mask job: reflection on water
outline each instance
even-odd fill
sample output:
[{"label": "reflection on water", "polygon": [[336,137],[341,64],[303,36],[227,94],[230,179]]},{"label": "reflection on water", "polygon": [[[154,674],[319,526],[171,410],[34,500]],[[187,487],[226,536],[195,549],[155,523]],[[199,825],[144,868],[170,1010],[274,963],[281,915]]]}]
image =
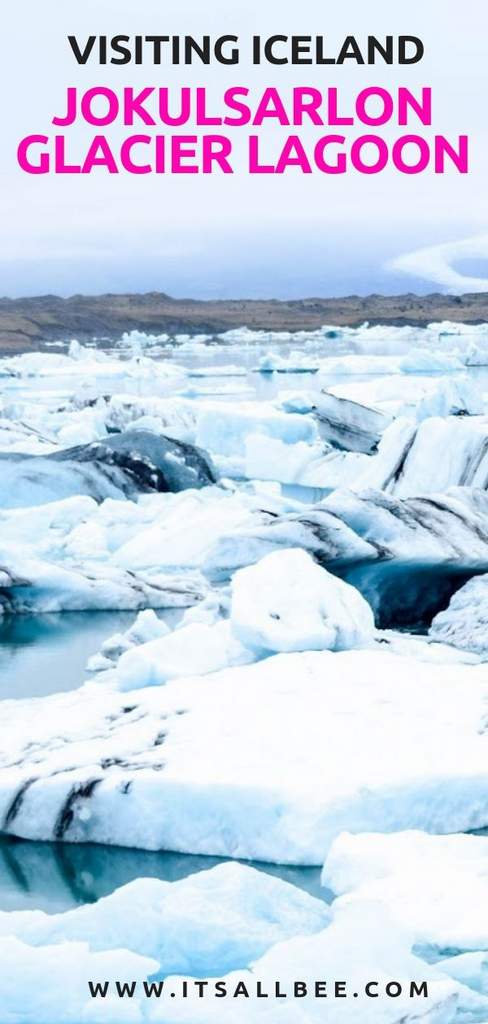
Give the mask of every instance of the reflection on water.
[{"label": "reflection on water", "polygon": [[[82,612],[32,616],[0,617],[0,699],[38,697],[74,689],[82,685],[86,678],[85,668],[88,658],[99,650],[103,641],[115,633],[124,631],[134,622],[136,611],[122,612]],[[175,624],[182,613],[180,609],[158,614],[171,624]]]},{"label": "reflection on water", "polygon": [[[141,877],[150,877],[172,882],[222,863],[224,859],[163,852],[151,852],[90,844],[39,843],[0,837],[0,911],[40,909],[50,913],[60,912],[82,904],[95,902],[121,886]],[[319,898],[329,900],[332,895],[320,886],[320,869],[257,864],[252,864],[258,869],[292,883]]]}]

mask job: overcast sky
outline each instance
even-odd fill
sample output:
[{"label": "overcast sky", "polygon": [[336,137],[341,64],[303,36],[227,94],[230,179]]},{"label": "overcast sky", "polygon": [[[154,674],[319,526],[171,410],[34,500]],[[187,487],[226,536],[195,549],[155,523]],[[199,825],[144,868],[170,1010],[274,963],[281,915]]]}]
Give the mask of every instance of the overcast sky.
[{"label": "overcast sky", "polygon": [[[488,14],[481,0],[398,0],[342,0],[337,6],[318,0],[210,0],[175,0],[164,4],[157,0],[92,0],[62,4],[57,0],[15,0],[3,13],[0,57],[3,89],[12,107],[2,106],[3,131],[0,202],[0,293],[13,296],[26,294],[158,290],[197,297],[288,296],[484,288],[488,265],[488,149],[486,109],[488,74],[485,50]],[[55,134],[49,120],[61,110],[67,85],[83,88],[101,84],[113,86],[205,85],[216,99],[230,85],[249,85],[257,92],[268,84],[286,89],[294,85],[339,86],[345,102],[365,85],[433,87],[435,130],[446,135],[471,134],[471,174],[403,176],[394,171],[376,175],[248,176],[242,171],[228,176],[110,176],[101,171],[85,176],[28,176],[16,167],[18,139],[29,133]],[[240,67],[181,68],[77,66],[65,39],[72,32],[82,40],[90,34],[222,34],[230,32],[247,41],[252,33],[326,35],[332,49],[347,35],[417,34],[425,41],[426,55],[422,63],[405,69],[366,66],[253,68],[242,60]]]}]

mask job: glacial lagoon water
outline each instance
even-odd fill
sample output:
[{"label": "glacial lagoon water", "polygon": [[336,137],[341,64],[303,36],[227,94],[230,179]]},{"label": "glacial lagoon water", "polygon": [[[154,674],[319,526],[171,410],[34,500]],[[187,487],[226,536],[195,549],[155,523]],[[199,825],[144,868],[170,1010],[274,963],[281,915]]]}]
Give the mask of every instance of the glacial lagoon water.
[{"label": "glacial lagoon water", "polygon": [[[87,845],[36,843],[0,836],[0,910],[40,909],[52,913],[95,901],[136,878],[151,877],[174,881],[210,867],[221,861],[215,858]],[[18,699],[43,696],[77,688],[86,680],[86,663],[107,637],[126,629],[134,619],[134,612],[92,612],[7,618],[0,623],[0,699]],[[258,374],[253,372],[260,355],[275,347],[267,343],[261,349],[254,345],[217,347],[202,359],[193,354],[174,353],[174,361],[195,370],[182,393],[189,398],[208,397],[225,400],[274,400],[281,391],[315,390],[319,385],[317,375],[308,373]],[[26,390],[47,399],[56,393],[60,399],[80,389],[80,379],[62,379],[63,384],[37,378],[3,381],[4,391],[12,401]],[[256,864],[257,868],[278,876],[325,900],[333,895],[320,887],[320,869]],[[83,386],[85,396],[127,391],[141,395],[158,393],[158,382],[153,380],[106,379],[102,377]],[[468,372],[488,391],[488,368],[476,368]],[[217,371],[230,363],[245,370],[245,375],[222,377]],[[295,341],[291,346],[280,344],[275,350],[284,355],[298,346]],[[330,377],[327,385],[339,382],[344,378]],[[202,365],[211,373],[199,376]],[[353,379],[360,381],[369,379],[359,375]],[[302,500],[312,500],[304,492]]]},{"label": "glacial lagoon water", "polygon": [[[220,858],[99,846],[91,844],[38,843],[0,836],[0,911],[39,909],[49,913],[57,913],[85,903],[91,903],[138,878],[151,877],[170,882],[178,880],[222,862]],[[77,688],[87,679],[86,662],[108,636],[128,628],[134,619],[134,612],[88,612],[38,616],[20,616],[0,622],[0,700],[43,696]],[[254,864],[257,868],[279,877],[322,899],[332,898],[320,885],[320,869]],[[175,611],[160,616],[173,621],[182,613]]]},{"label": "glacial lagoon water", "polygon": [[[113,635],[128,629],[134,620],[136,612],[115,611],[111,612],[69,612],[38,616],[28,615],[0,618],[0,700],[40,697],[76,689],[87,679],[86,665],[89,658],[98,652],[104,640]],[[158,614],[170,625],[175,625],[182,612],[178,610]]]},{"label": "glacial lagoon water", "polygon": [[[122,886],[139,878],[155,878],[165,881],[174,882],[224,862],[221,858],[198,856],[165,852],[150,852],[125,848],[98,846],[92,844],[40,843],[0,837],[0,911],[39,909],[49,913],[56,913],[87,903],[93,903]],[[287,881],[316,897],[329,902],[333,895],[320,885],[320,868],[303,868],[251,862],[251,866]]]},{"label": "glacial lagoon water", "polygon": [[102,642],[109,636],[128,628],[135,616],[130,612],[91,612],[87,613],[65,613],[49,615],[8,617],[0,621],[0,699],[16,699],[45,696],[74,689],[81,685],[86,677],[85,669],[88,658],[98,651]]}]

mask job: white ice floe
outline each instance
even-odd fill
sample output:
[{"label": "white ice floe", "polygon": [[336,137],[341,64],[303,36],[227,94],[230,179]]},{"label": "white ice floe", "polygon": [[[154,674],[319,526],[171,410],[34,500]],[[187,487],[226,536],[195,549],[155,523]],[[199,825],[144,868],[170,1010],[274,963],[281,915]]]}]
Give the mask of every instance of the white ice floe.
[{"label": "white ice floe", "polygon": [[141,997],[136,996],[135,1003],[128,999],[125,1003],[114,990],[103,1001],[103,1009],[89,996],[88,981],[129,978],[140,985],[157,970],[157,961],[138,955],[117,947],[108,951],[92,952],[86,943],[62,942],[54,946],[36,948],[13,937],[9,936],[0,940],[0,954],[2,965],[0,980],[0,1003],[5,1024],[134,1024],[146,1020]]},{"label": "white ice floe", "polygon": [[165,333],[155,334],[151,334],[132,329],[134,330],[123,333],[117,345],[123,348],[136,349],[153,348],[157,346],[164,346],[170,340],[170,336]]},{"label": "white ice floe", "polygon": [[15,508],[42,504],[81,494],[90,496],[100,501],[106,498],[130,498],[145,492],[178,491],[212,484],[218,478],[208,456],[194,446],[141,429],[133,430],[107,437],[96,443],[78,446],[46,455],[30,456],[14,453],[0,453],[0,504],[5,508]]},{"label": "white ice floe", "polygon": [[488,366],[488,349],[487,338],[485,338],[485,345],[475,344],[471,344],[468,349],[465,358],[465,363],[467,367]]},{"label": "white ice floe", "polygon": [[311,650],[343,650],[368,643],[374,634],[373,613],[358,591],[321,568],[305,552],[295,549],[271,554],[256,565],[239,571],[233,578],[229,621],[219,619],[220,602],[206,600],[207,608],[192,610],[171,634],[158,620],[149,619],[149,631],[157,634],[139,642],[132,637],[148,632],[135,624],[125,636],[111,638],[89,665],[92,670],[111,668],[118,658],[116,672],[106,677],[111,684],[124,691],[163,684],[172,679],[192,675],[204,675],[227,667],[247,664],[270,653]]},{"label": "white ice floe", "polygon": [[280,392],[275,404],[278,409],[290,413],[296,413],[301,414],[313,412],[315,404],[316,392],[311,391],[293,390],[285,390]]},{"label": "white ice floe", "polygon": [[241,456],[245,454],[246,438],[250,433],[278,439],[289,445],[303,441],[309,443],[318,439],[318,428],[312,416],[282,413],[270,404],[255,402],[242,402],[237,406],[233,404],[207,402],[199,418],[196,437],[196,444],[205,450],[225,456]]},{"label": "white ice floe", "polygon": [[320,376],[367,375],[424,373],[433,374],[461,372],[464,367],[463,362],[455,355],[425,348],[409,348],[404,355],[356,354],[348,354],[341,356],[329,356],[320,361]]},{"label": "white ice floe", "polygon": [[44,394],[35,392],[21,399],[18,395],[14,398],[6,396],[0,404],[1,417],[0,426],[0,451],[9,451],[35,455],[52,453],[60,448],[89,443],[105,437],[107,433],[107,407],[104,398],[94,399],[79,394],[68,396],[52,394],[50,390]]},{"label": "white ice floe", "polygon": [[406,452],[402,464],[392,480],[386,483],[387,488],[400,497],[408,497],[415,494],[441,492],[452,486],[467,486],[485,489],[488,484],[488,416],[463,417],[451,416],[446,418],[434,417],[425,420],[419,425],[412,443]]},{"label": "white ice floe", "polygon": [[488,947],[488,922],[486,912],[488,901],[488,838],[463,835],[434,836],[412,831],[387,835],[375,834],[353,835],[345,833],[335,840],[325,862],[322,877],[323,883],[341,897],[339,905],[375,902],[382,903],[411,935],[413,944],[420,950],[435,950],[437,954],[483,950]]},{"label": "white ice floe", "polygon": [[243,645],[259,653],[317,650],[342,650],[364,645],[372,638],[374,627],[373,613],[364,599],[355,588],[333,576],[314,562],[310,555],[298,549],[284,550],[269,555],[255,565],[238,571],[232,580],[231,623],[233,632]]},{"label": "white ice floe", "polygon": [[441,642],[430,636],[406,632],[397,632],[393,630],[376,630],[373,642],[374,645],[384,645],[390,653],[410,657],[419,661],[442,664],[447,663],[472,665],[480,663],[482,659],[478,654],[471,652],[457,649],[444,642]]},{"label": "white ice floe", "polygon": [[320,363],[317,357],[310,356],[302,351],[298,350],[283,356],[278,352],[270,351],[261,356],[256,367],[254,367],[254,372],[265,373],[317,373]]},{"label": "white ice floe", "polygon": [[398,416],[408,416],[419,421],[430,416],[476,415],[484,413],[484,403],[477,384],[464,375],[453,377],[420,377],[410,376],[405,379],[394,376],[384,376],[371,381],[349,381],[330,386],[326,393],[346,402],[356,403],[369,409],[380,411],[387,417]]},{"label": "white ice floe", "polygon": [[98,378],[137,377],[152,376],[174,381],[183,378],[186,374],[186,369],[168,361],[158,361],[137,355],[130,360],[121,359],[118,353],[108,354],[100,350],[82,346],[78,341],[72,341],[67,354],[57,354],[41,352],[28,353],[0,360],[0,377],[17,377],[21,378],[38,377],[69,377]]},{"label": "white ice floe", "polygon": [[208,593],[208,585],[198,571],[204,567],[217,539],[229,530],[261,525],[295,505],[276,496],[238,493],[210,486],[200,491],[189,490],[176,494],[151,494],[140,497],[138,502],[107,500],[98,505],[93,499],[81,496],[30,508],[0,511],[1,559],[5,577],[0,606],[12,610],[43,611],[103,608],[106,600],[106,608],[184,607],[193,604]]},{"label": "white ice floe", "polygon": [[221,537],[240,529],[265,524],[287,505],[284,501],[267,499],[266,503],[258,498],[213,488],[196,492],[184,492],[185,498],[177,502],[171,501],[168,495],[150,496],[161,500],[148,505],[147,499],[140,499],[137,505],[137,516],[119,534],[120,540],[113,555],[114,562],[123,567],[137,569],[154,567],[155,562],[172,569],[181,568],[213,568],[212,553],[215,545]]},{"label": "white ice floe", "polygon": [[164,435],[183,441],[194,443],[196,434],[196,426],[198,418],[198,407],[196,403],[186,399],[173,396],[164,397],[154,396],[139,396],[131,394],[115,394],[109,399],[106,415],[106,426],[113,430],[123,431],[131,427],[141,426],[141,421],[151,421],[153,430],[157,430]]},{"label": "white ice floe", "polygon": [[149,607],[156,608],[187,607],[203,597],[207,588],[204,579],[197,574],[182,575],[140,571],[136,573],[113,566],[93,562],[83,565],[58,564],[24,554],[24,548],[16,545],[4,545],[0,543],[0,577],[2,592],[0,599],[0,612],[42,614],[65,611],[139,610]]},{"label": "white ice floe", "polygon": [[157,961],[161,974],[186,973],[206,977],[246,966],[276,943],[298,935],[310,935],[328,926],[331,916],[328,905],[294,886],[261,871],[236,863],[225,863],[172,883],[150,878],[137,879],[97,902],[61,914],[47,915],[41,911],[0,913],[0,936],[12,936],[34,947],[54,946],[63,942],[86,942],[93,952],[122,948]]},{"label": "white ice floe", "polygon": [[452,644],[455,648],[476,653],[482,656],[484,660],[488,658],[488,575],[479,575],[470,580],[455,593],[446,609],[437,614],[433,621],[429,632],[432,638],[446,644]]},{"label": "white ice floe", "polygon": [[488,325],[486,322],[478,324],[467,324],[462,322],[444,321],[439,322],[433,322],[428,325],[426,329],[429,333],[440,338],[452,336],[462,338],[467,337],[488,338]]},{"label": "white ice floe", "polygon": [[123,633],[117,633],[107,638],[103,643],[99,652],[91,657],[87,664],[87,670],[93,672],[103,671],[114,666],[123,653],[133,648],[164,636],[170,632],[169,628],[163,620],[159,618],[151,608],[140,611],[130,627]]},{"label": "white ice floe", "polygon": [[[282,882],[267,882],[250,869],[225,866],[172,885],[149,879],[130,884],[96,905],[49,918],[41,914],[10,914],[12,930],[0,942],[4,970],[0,982],[2,1006],[12,1024],[112,1024],[154,1022],[189,1024],[275,1022],[278,1004],[281,1019],[290,1024],[320,1024],[326,1004],[331,1024],[413,1024],[421,1018],[432,1024],[449,1024],[460,1019],[481,1021],[488,1004],[474,977],[475,963],[462,964],[459,956],[430,965],[411,952],[411,938],[379,902],[339,907],[331,915],[325,906]],[[94,1000],[88,996],[88,982],[103,982],[108,979],[107,997]],[[134,982],[132,999],[118,997],[114,979]],[[184,973],[177,968],[160,983],[170,963],[191,965]],[[153,957],[133,952],[134,947],[155,951]],[[59,989],[69,990],[69,1000],[59,1001]],[[205,998],[196,982],[203,974]],[[152,977],[156,984],[143,984]],[[184,999],[182,981],[187,982]]]},{"label": "white ice floe", "polygon": [[302,864],[322,863],[330,843],[341,831],[390,831],[413,828],[442,833],[484,827],[488,821],[486,800],[488,739],[485,726],[488,688],[484,666],[425,663],[379,650],[283,654],[253,664],[126,694],[93,684],[71,693],[38,700],[2,702],[3,742],[0,777],[0,815],[6,832],[33,839],[95,842]]},{"label": "white ice floe", "polygon": [[172,679],[193,675],[203,676],[230,666],[245,664],[254,661],[254,655],[244,647],[232,633],[229,622],[223,621],[210,625],[200,622],[188,623],[164,636],[122,653],[112,682],[119,690],[126,691],[160,685]]},{"label": "white ice floe", "polygon": [[483,491],[460,487],[447,492],[424,497],[401,499],[377,491],[369,490],[357,494],[352,491],[336,491],[325,499],[317,509],[334,514],[363,540],[375,549],[377,557],[408,563],[417,562],[431,565],[447,563],[474,568],[484,564],[487,552],[488,530],[485,518],[488,512],[488,495]]},{"label": "white ice floe", "polygon": [[488,416],[451,416],[445,418],[434,416],[422,420],[419,424],[405,417],[396,418],[382,435],[376,454],[368,455],[358,452],[338,451],[319,443],[285,445],[277,440],[265,438],[259,443],[256,435],[248,435],[246,442],[246,475],[331,490],[340,487],[350,487],[358,491],[372,486],[402,497],[443,492],[452,486],[466,486],[485,489],[488,485]]},{"label": "white ice floe", "polygon": [[[275,945],[247,971],[234,972],[223,977],[228,999],[214,1000],[210,991],[206,998],[198,998],[198,991],[195,986],[186,1000],[173,999],[162,1003],[152,1019],[174,1024],[210,1024],[214,1022],[245,1024],[275,1024],[277,1017],[286,1024],[320,1024],[325,1018],[333,1024],[415,1024],[420,1020],[433,1024],[450,1024],[458,1019],[479,1020],[487,1010],[487,1000],[451,978],[446,971],[444,963],[429,965],[411,952],[409,938],[382,907],[374,904],[363,907],[345,908],[335,914],[331,925],[313,936],[297,937]],[[167,979],[169,991],[181,991],[181,977]],[[411,988],[413,981],[421,988],[422,981],[427,983],[427,991],[416,997]],[[276,979],[287,998],[275,999]],[[301,995],[294,995],[295,981],[302,981]],[[392,981],[394,996],[386,994],[387,987]],[[258,998],[258,982],[267,999]],[[315,988],[316,981],[323,981],[317,996]],[[243,997],[243,987],[249,998]]]},{"label": "white ice floe", "polygon": [[[299,547],[311,553],[325,566],[363,566],[365,571],[372,570],[378,581],[377,567],[387,572],[396,567],[451,568],[459,572],[488,570],[488,494],[469,488],[452,488],[448,493],[408,499],[398,499],[379,490],[367,490],[356,493],[351,490],[336,490],[322,501],[312,506],[304,506],[261,518],[251,517],[240,527],[236,522],[229,530],[221,529],[218,538],[210,542],[202,565],[208,572],[226,574],[257,561],[273,551],[284,548]],[[407,595],[400,590],[400,596],[405,600]]]},{"label": "white ice floe", "polygon": [[[240,474],[248,479],[264,481],[268,480],[288,484],[297,484],[301,486],[316,487],[327,489],[336,485],[343,486],[352,485],[357,475],[357,467],[362,468],[361,457],[354,454],[346,461],[343,454],[338,452],[327,443],[319,442],[312,444],[301,442],[290,444],[274,438],[251,432],[245,439],[245,457]],[[224,472],[230,468],[218,463]]]},{"label": "white ice floe", "polygon": [[28,424],[0,416],[0,451],[6,451],[23,453],[33,455],[46,454],[56,450],[57,446],[57,439],[47,437],[35,428]]},{"label": "white ice floe", "polygon": [[229,364],[231,365],[218,365],[203,367],[195,367],[188,371],[189,378],[209,377],[210,376],[219,378],[234,377],[240,377],[247,376],[247,369],[243,366]]}]

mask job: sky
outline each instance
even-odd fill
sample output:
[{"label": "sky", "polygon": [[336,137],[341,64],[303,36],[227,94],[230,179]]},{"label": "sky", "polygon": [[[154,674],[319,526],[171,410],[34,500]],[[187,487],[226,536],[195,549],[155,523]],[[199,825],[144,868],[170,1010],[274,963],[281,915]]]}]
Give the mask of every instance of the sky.
[{"label": "sky", "polygon": [[[488,72],[485,51],[488,11],[481,0],[441,0],[342,0],[337,6],[318,0],[238,0],[205,4],[200,0],[137,0],[85,0],[77,5],[56,0],[18,0],[4,11],[0,55],[3,94],[10,101],[2,106],[2,153],[0,187],[0,294],[12,296],[161,290],[173,295],[201,298],[322,296],[379,293],[488,290],[488,125],[486,115]],[[16,152],[19,140],[28,133],[54,134],[51,117],[60,112],[68,85],[84,90],[93,86],[205,86],[215,101],[232,85],[247,85],[257,94],[269,85],[285,91],[295,85],[338,86],[346,106],[362,87],[376,84],[387,88],[433,86],[435,131],[451,136],[470,134],[471,170],[465,177],[456,173],[404,176],[393,170],[379,174],[250,176],[241,168],[233,175],[107,175],[102,169],[91,175],[26,175],[17,167]],[[118,34],[219,35],[232,32],[245,42],[253,34],[324,35],[332,50],[347,35],[413,34],[423,39],[427,53],[420,64],[402,68],[379,65],[373,67],[253,66],[243,59],[238,67],[121,67],[77,66],[67,42],[67,35]],[[84,129],[79,127],[77,141],[83,146]]]}]

